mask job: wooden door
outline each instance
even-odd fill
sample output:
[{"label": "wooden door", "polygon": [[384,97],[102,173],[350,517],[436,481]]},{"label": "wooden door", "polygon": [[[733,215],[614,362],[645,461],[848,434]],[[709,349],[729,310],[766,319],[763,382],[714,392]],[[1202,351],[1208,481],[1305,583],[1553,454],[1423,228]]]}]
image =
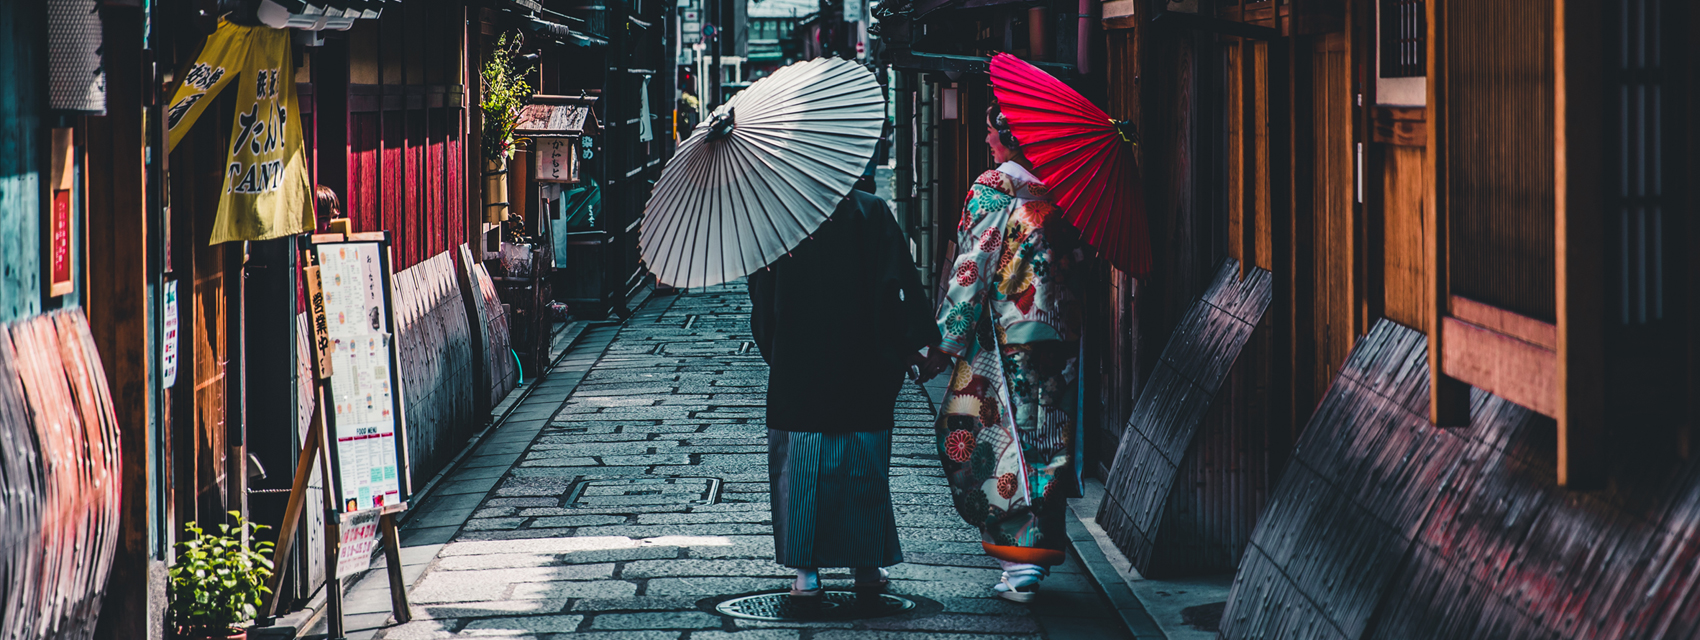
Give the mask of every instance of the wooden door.
[{"label": "wooden door", "polygon": [[1372,172],[1382,184],[1371,215],[1379,215],[1383,305],[1385,317],[1410,327],[1426,332],[1430,310],[1427,298],[1428,269],[1424,252],[1429,202],[1426,166],[1426,128],[1424,108],[1377,107],[1375,118]]},{"label": "wooden door", "polygon": [[170,250],[167,279],[176,282],[179,335],[176,381],[167,392],[167,406],[171,406],[169,427],[177,523],[195,521],[205,525],[223,521],[225,511],[241,508],[240,500],[233,499],[229,477],[229,408],[231,397],[227,372],[231,357],[230,287],[241,279],[227,276],[227,268],[240,269],[240,260],[225,260],[231,245],[208,245],[223,183],[223,172],[234,93],[228,92],[212,105],[179,145],[171,157],[170,202]]},{"label": "wooden door", "polygon": [[1312,229],[1313,299],[1314,397],[1320,398],[1345,358],[1355,338],[1353,281],[1356,253],[1353,225],[1355,188],[1354,179],[1354,150],[1350,133],[1352,111],[1346,59],[1346,39],[1344,33],[1335,33],[1315,38],[1311,59],[1311,109],[1313,140]]}]

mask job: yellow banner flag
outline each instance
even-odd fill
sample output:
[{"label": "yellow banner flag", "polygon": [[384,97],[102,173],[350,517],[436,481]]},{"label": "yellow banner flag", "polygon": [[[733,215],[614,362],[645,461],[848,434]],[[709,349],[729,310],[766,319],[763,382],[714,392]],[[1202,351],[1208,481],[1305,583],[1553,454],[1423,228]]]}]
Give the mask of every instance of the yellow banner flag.
[{"label": "yellow banner flag", "polygon": [[207,107],[238,74],[247,58],[250,28],[221,21],[217,30],[208,37],[200,54],[189,69],[168,106],[166,117],[168,129],[168,151],[173,150],[184,135]]},{"label": "yellow banner flag", "polygon": [[217,94],[236,77],[238,94],[223,188],[210,243],[278,238],[313,230],[315,221],[311,207],[312,184],[307,169],[296,98],[289,32],[265,27],[247,27],[221,22],[177,92],[168,111],[169,143],[174,146]]}]

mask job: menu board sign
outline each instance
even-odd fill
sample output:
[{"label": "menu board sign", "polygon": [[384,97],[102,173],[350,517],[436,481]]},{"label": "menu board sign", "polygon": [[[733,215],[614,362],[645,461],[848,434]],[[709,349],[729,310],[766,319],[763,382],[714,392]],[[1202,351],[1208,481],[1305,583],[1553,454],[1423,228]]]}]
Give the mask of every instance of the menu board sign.
[{"label": "menu board sign", "polygon": [[[389,308],[390,281],[386,245],[380,242],[333,242],[314,245],[323,313],[323,335],[329,355],[330,374],[324,400],[327,404],[338,511],[349,513],[381,508],[398,509],[405,499],[405,433],[399,410],[399,382]],[[321,302],[314,300],[315,316]]]}]

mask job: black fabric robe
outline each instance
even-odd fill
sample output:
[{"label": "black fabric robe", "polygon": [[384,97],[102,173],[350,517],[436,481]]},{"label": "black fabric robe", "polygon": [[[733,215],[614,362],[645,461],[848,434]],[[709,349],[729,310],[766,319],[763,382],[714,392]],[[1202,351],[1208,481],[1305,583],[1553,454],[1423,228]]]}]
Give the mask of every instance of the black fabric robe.
[{"label": "black fabric robe", "polygon": [[747,278],[753,306],[751,323],[756,344],[770,368],[767,402],[767,427],[794,432],[840,433],[892,429],[894,403],[905,375],[907,356],[940,340],[930,304],[910,254],[909,242],[883,200],[870,194],[853,190],[820,228],[789,255]]}]

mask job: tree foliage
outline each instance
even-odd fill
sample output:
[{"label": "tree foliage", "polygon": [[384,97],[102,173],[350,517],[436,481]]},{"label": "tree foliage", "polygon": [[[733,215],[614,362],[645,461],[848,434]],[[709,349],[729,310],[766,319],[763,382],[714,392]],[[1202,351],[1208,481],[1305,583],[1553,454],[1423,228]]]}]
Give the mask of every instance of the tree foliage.
[{"label": "tree foliage", "polygon": [[479,107],[483,116],[482,141],[483,155],[486,160],[510,159],[516,145],[525,141],[514,136],[521,109],[533,95],[533,90],[516,62],[522,42],[517,32],[501,35],[481,72],[481,100]]}]

